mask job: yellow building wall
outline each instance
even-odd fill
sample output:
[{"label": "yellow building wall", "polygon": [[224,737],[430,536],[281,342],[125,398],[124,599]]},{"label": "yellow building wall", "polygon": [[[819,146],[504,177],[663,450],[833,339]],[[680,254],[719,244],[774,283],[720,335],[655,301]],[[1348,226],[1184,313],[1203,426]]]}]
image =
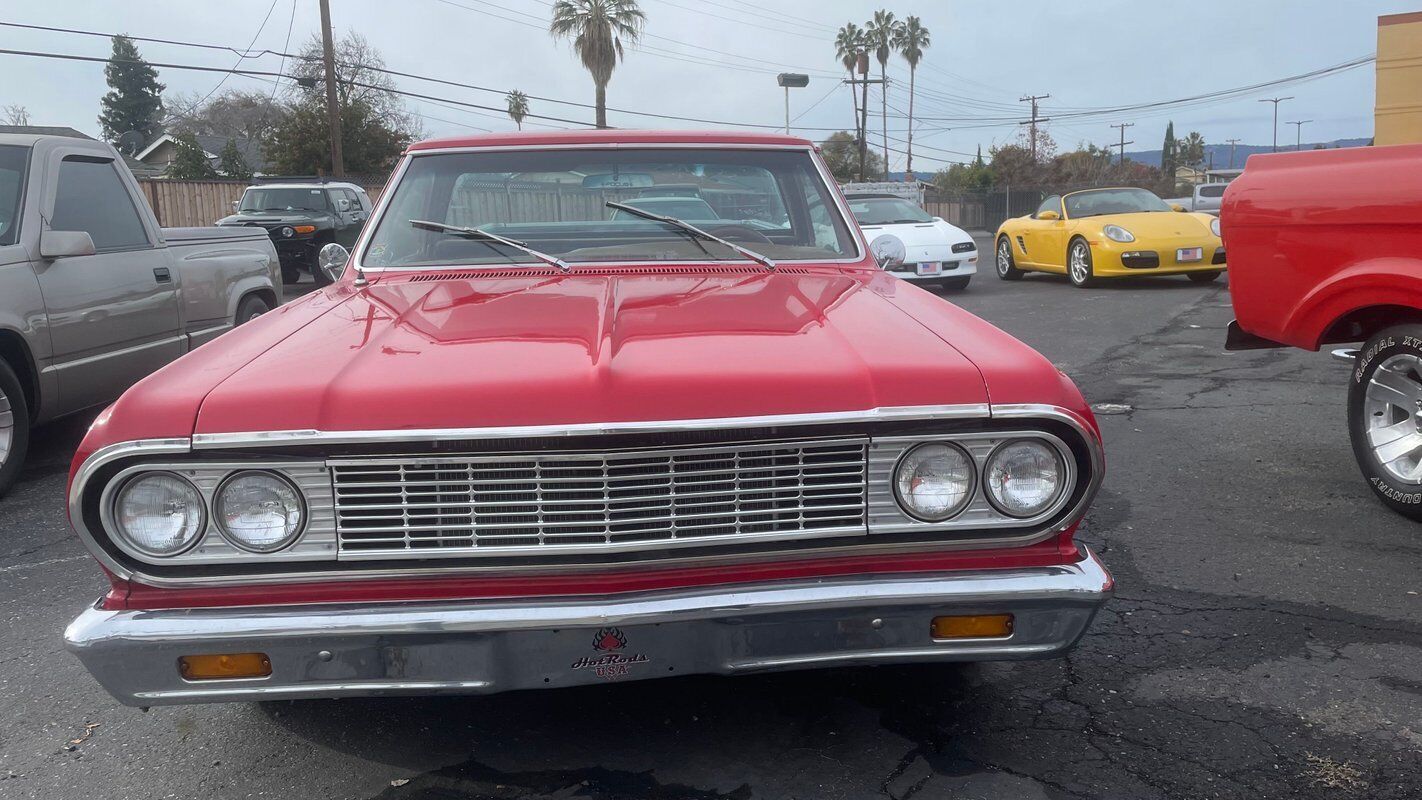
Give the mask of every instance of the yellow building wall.
[{"label": "yellow building wall", "polygon": [[1376,76],[1375,145],[1422,143],[1422,12],[1379,16]]}]

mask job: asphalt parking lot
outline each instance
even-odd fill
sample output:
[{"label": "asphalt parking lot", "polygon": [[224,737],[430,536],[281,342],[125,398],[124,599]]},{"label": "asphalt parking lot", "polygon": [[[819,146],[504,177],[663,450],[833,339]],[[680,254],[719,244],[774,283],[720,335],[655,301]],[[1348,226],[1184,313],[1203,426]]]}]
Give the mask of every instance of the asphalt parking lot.
[{"label": "asphalt parking lot", "polygon": [[68,459],[87,421],[74,420],[41,430],[19,486],[0,505],[0,609],[5,628],[0,676],[0,798],[354,798],[468,800],[487,798],[709,799],[714,798],[1418,798],[1422,784],[1422,529],[1376,504],[1353,463],[1344,425],[1345,367],[1325,355],[1283,350],[1229,354],[1221,349],[1230,310],[1226,283],[1198,286],[1182,278],[1142,279],[1083,291],[1047,275],[1003,284],[986,265],[967,292],[949,298],[1039,348],[1077,381],[1090,401],[1121,406],[1102,418],[1109,474],[1082,533],[1118,577],[1117,594],[1070,658],[1033,662],[819,671],[733,679],[689,678],[452,700],[360,700],[130,709],[113,702],[62,647],[60,631],[105,583],[65,522],[62,498]]}]

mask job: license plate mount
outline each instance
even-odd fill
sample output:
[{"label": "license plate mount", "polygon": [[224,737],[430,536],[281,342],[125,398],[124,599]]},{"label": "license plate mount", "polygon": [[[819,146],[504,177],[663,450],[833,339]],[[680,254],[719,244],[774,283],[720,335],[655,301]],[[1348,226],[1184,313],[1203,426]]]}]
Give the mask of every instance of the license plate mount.
[{"label": "license plate mount", "polygon": [[1203,261],[1203,247],[1193,247],[1191,248],[1179,248],[1177,251],[1177,262],[1184,263]]},{"label": "license plate mount", "polygon": [[922,276],[938,275],[942,273],[942,266],[941,262],[922,262],[916,265],[917,269],[917,275]]}]

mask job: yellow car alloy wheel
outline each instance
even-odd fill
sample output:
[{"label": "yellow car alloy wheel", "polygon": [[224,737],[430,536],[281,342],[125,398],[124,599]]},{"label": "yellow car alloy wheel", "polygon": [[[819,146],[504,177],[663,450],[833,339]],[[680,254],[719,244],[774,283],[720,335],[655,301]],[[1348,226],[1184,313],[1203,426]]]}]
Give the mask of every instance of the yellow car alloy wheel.
[{"label": "yellow car alloy wheel", "polygon": [[1071,282],[1078,287],[1085,288],[1092,285],[1094,278],[1092,252],[1089,244],[1086,240],[1078,238],[1073,240],[1069,248],[1068,257],[1068,271]]}]

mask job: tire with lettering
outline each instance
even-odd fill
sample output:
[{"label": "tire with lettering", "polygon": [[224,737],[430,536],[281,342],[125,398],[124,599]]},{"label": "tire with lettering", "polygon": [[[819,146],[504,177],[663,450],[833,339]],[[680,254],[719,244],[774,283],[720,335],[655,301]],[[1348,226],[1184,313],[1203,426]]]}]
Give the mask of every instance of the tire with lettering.
[{"label": "tire with lettering", "polygon": [[1422,521],[1422,324],[1405,324],[1383,330],[1367,341],[1356,358],[1350,379],[1348,406],[1349,433],[1357,463],[1373,491],[1385,505],[1403,516]]}]

